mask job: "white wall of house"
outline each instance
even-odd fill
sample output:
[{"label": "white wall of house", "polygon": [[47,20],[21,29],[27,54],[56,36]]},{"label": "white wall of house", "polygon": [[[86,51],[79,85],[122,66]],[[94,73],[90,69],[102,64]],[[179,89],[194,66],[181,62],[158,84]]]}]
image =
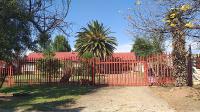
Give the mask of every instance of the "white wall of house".
[{"label": "white wall of house", "polygon": [[25,64],[21,67],[21,71],[24,72],[32,72],[36,71],[36,65],[35,67],[33,63],[27,63]]},{"label": "white wall of house", "polygon": [[132,71],[135,72],[144,72],[144,63],[139,63],[135,64],[132,64]]}]

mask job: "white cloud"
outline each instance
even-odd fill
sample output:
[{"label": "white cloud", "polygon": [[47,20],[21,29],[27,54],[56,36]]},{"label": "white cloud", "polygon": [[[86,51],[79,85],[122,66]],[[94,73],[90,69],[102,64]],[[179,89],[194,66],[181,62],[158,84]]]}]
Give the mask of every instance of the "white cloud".
[{"label": "white cloud", "polygon": [[73,47],[70,49],[73,51],[75,51],[75,48]]},{"label": "white cloud", "polygon": [[29,50],[28,49],[25,53],[25,55],[30,55],[28,54],[33,53],[33,51]]},{"label": "white cloud", "polygon": [[131,43],[126,43],[128,44],[124,44],[118,45],[115,51],[116,52],[130,52],[131,51],[131,47],[132,47]]}]

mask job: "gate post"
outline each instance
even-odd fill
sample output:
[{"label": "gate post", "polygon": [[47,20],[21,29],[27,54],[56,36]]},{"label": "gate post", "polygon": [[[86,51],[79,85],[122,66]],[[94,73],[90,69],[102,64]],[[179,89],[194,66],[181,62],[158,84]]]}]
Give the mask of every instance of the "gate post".
[{"label": "gate post", "polygon": [[148,85],[149,81],[148,83],[148,66],[147,61],[144,61],[144,75],[145,79],[144,82],[145,80],[145,85]]},{"label": "gate post", "polygon": [[189,47],[189,53],[187,59],[187,66],[188,80],[188,86],[192,87],[193,86],[192,73],[192,66],[193,66],[192,62],[192,58],[191,45]]},{"label": "gate post", "polygon": [[92,62],[92,84],[95,85],[95,57]]},{"label": "gate post", "polygon": [[8,83],[7,81],[8,87],[11,87],[13,84],[13,80],[12,75],[13,77],[13,71],[12,66],[9,66],[8,71]]}]

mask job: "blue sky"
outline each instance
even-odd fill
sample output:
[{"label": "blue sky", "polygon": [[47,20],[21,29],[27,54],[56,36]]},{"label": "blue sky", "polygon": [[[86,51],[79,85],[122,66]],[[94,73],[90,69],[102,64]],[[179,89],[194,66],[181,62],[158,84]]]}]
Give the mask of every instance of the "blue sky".
[{"label": "blue sky", "polygon": [[[97,20],[101,22],[106,26],[110,28],[112,32],[115,32],[111,35],[116,37],[118,41],[118,46],[115,52],[130,52],[131,48],[131,44],[133,44],[132,36],[128,33],[127,29],[129,28],[127,20],[125,19],[125,15],[128,11],[129,8],[138,8],[136,7],[135,6],[136,0],[72,0],[71,9],[70,9],[68,17],[67,16],[66,20],[72,23],[71,30],[72,28],[72,32],[70,33],[70,37],[68,37],[71,46],[73,49],[75,42],[74,43],[75,39],[76,32],[80,31],[80,28],[86,26],[87,23],[92,20]],[[145,8],[150,9],[155,13],[159,13],[159,11],[163,11],[162,10],[154,5],[153,0],[142,0],[142,6],[140,7],[147,7]],[[166,46],[167,46],[166,50],[169,51],[171,50],[171,44],[170,46],[168,41]],[[193,50],[194,52],[195,53],[199,52],[200,54],[200,50]],[[149,12],[144,11],[141,13],[146,14]]]},{"label": "blue sky", "polygon": [[129,52],[131,47],[132,39],[131,37],[126,30],[127,30],[128,26],[128,24],[126,20],[124,18],[123,14],[119,12],[128,11],[126,10],[130,7],[133,7],[134,3],[135,3],[134,0],[72,0],[71,8],[68,16],[67,19],[73,23],[72,28],[73,31],[70,36],[69,39],[71,46],[75,46],[74,45],[75,36],[76,32],[80,31],[80,28],[86,25],[89,21],[94,20],[98,20],[104,24],[105,26],[110,27],[111,31],[115,33],[111,34],[116,37],[118,41],[117,53],[118,52]]}]

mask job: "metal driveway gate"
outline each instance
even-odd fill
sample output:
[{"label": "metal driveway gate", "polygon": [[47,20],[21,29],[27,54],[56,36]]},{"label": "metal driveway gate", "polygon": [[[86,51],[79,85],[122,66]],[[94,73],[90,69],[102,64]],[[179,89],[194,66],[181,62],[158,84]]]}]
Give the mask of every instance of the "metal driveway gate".
[{"label": "metal driveway gate", "polygon": [[147,62],[145,61],[126,60],[120,60],[114,59],[116,60],[111,60],[109,61],[107,60],[96,62],[96,72],[95,76],[97,80],[95,81],[96,83],[114,86],[144,86],[148,84],[147,69]]}]

